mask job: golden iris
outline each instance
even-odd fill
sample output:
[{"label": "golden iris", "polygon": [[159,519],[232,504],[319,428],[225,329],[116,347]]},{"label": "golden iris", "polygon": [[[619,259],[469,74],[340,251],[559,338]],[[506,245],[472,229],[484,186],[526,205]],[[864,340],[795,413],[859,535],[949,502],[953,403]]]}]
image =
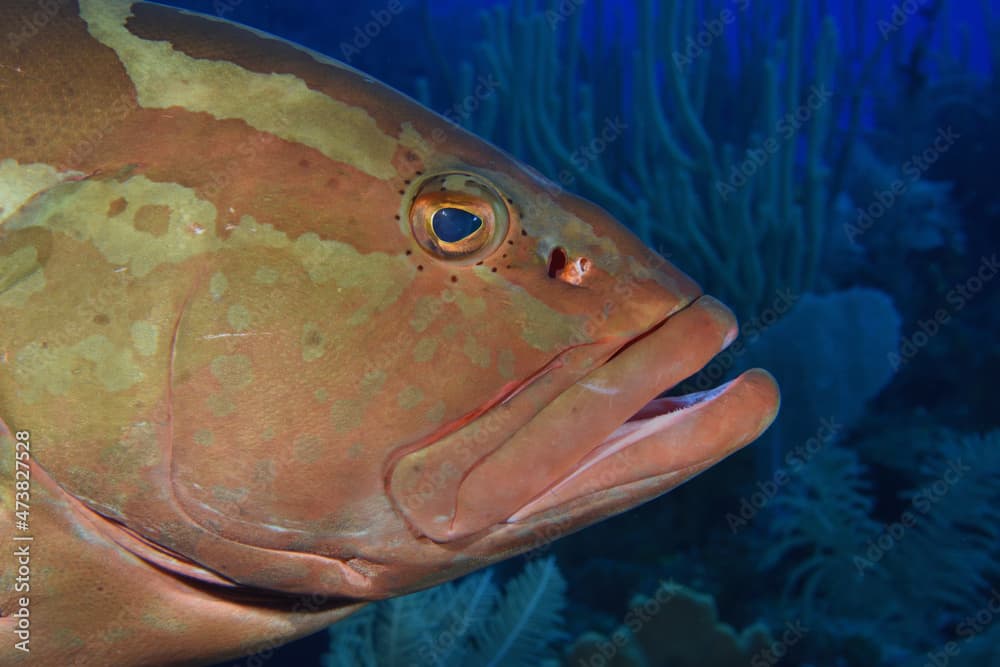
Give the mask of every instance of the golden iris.
[{"label": "golden iris", "polygon": [[493,186],[477,175],[456,172],[431,176],[421,183],[410,209],[410,223],[415,238],[428,253],[440,259],[467,262],[480,260],[496,250],[506,237],[509,224],[509,215],[505,202]]}]

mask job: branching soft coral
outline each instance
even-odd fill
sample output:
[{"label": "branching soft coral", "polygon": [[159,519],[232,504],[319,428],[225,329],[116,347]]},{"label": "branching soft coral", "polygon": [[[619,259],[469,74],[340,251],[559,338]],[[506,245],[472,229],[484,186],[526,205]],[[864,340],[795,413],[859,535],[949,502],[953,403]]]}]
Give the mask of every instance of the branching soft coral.
[{"label": "branching soft coral", "polygon": [[[708,49],[688,41],[714,20],[728,30],[717,17],[733,10],[729,2],[642,1],[635,3],[635,39],[612,34],[616,29],[597,5],[580,6],[520,0],[510,6],[501,5],[484,14],[485,38],[476,68],[466,62],[449,80],[462,82],[451,94],[453,102],[475,100],[479,112],[459,116],[464,125],[520,156],[565,188],[589,197],[632,226],[648,243],[685,258],[685,269],[744,316],[759,312],[780,288],[803,291],[815,283],[828,219],[831,153],[851,142],[852,134],[832,143],[836,102],[831,101],[839,55],[837,23],[823,14],[822,4],[798,1],[777,7],[747,3],[740,40],[714,38]],[[474,69],[497,77],[501,94],[476,97]],[[580,48],[587,23],[593,20],[597,53],[587,56]],[[425,84],[421,96],[429,103],[430,86]]]},{"label": "branching soft coral", "polygon": [[893,553],[887,565],[908,590],[918,590],[922,598],[933,602],[937,610],[950,609],[958,613],[976,608],[1000,573],[1000,436],[1000,430],[984,436],[953,437],[942,442],[918,467],[925,481],[920,487],[903,492],[903,498],[918,521],[909,535],[900,540],[898,551]]},{"label": "branching soft coral", "polygon": [[785,495],[775,499],[771,511],[771,529],[775,541],[765,554],[764,567],[782,567],[786,572],[785,604],[799,609],[805,617],[833,637],[864,636],[884,645],[884,637],[897,637],[900,651],[932,649],[937,636],[957,635],[957,620],[981,607],[1000,571],[1000,430],[984,436],[949,435],[932,450],[899,452],[910,458],[918,485],[901,493],[887,519],[875,521],[876,504],[867,472],[858,453],[834,444],[811,464]]},{"label": "branching soft coral", "polygon": [[470,576],[457,583],[450,583],[422,592],[372,605],[330,628],[330,653],[325,656],[325,664],[332,667],[464,667],[471,665],[486,667],[533,667],[544,664],[554,642],[565,638],[562,628],[566,583],[552,558],[530,562],[521,574],[510,580],[501,596],[492,580],[490,571]]},{"label": "branching soft coral", "polygon": [[[871,483],[866,469],[855,452],[837,445],[829,445],[804,471],[787,493],[775,498],[769,511],[772,517],[770,527],[774,541],[765,553],[762,567],[769,568],[781,563],[786,568],[784,599],[800,608],[809,623],[818,615],[826,617],[854,613],[870,615],[873,610],[844,593],[845,587],[854,590],[860,573],[854,559],[863,553],[868,536],[878,532],[878,525],[871,517],[874,506]],[[875,571],[872,578],[883,576],[882,571]],[[873,582],[867,581],[864,586],[871,586]]]}]

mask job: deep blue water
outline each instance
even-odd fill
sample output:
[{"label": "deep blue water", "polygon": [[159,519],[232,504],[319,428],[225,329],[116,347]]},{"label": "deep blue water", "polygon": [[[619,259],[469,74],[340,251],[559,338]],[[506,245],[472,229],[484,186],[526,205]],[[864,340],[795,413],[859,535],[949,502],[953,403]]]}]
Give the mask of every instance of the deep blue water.
[{"label": "deep blue water", "polygon": [[[498,28],[486,30],[479,13],[497,5],[549,28],[537,33],[554,44],[556,85],[544,88],[551,117],[513,122],[520,100],[512,82],[476,104],[460,120],[555,178],[565,166],[549,150],[524,139],[524,123],[548,122],[567,144],[587,133],[581,111],[594,120],[628,117],[626,135],[595,157],[568,187],[603,204],[735,310],[745,323],[746,352],[724,356],[716,367],[719,378],[759,363],[773,371],[784,389],[784,413],[761,441],[664,498],[557,542],[550,549],[569,584],[565,624],[572,638],[591,630],[609,635],[626,619],[628,599],[668,578],[714,598],[720,618],[739,629],[759,620],[771,627],[780,652],[754,655],[755,665],[1000,665],[1000,414],[993,381],[1000,373],[1000,280],[996,276],[1000,213],[996,161],[1000,156],[1000,89],[997,78],[1000,9],[992,2],[818,2],[806,4],[797,42],[788,2],[730,1],[685,3],[673,53],[663,45],[672,2],[653,2],[651,37],[658,64],[654,76],[666,117],[684,151],[698,150],[680,98],[668,85],[665,67],[680,67],[694,115],[719,169],[714,180],[693,169],[682,187],[656,133],[632,57],[644,46],[640,2],[363,2],[190,0],[169,3],[246,23],[340,58],[443,111],[462,103],[461,62],[477,75],[488,74]],[[722,269],[700,255],[671,212],[684,191],[708,209],[712,198],[742,197],[749,188],[744,218],[700,216],[695,221],[723,255]],[[270,665],[318,665],[329,639],[324,632],[266,657]],[[506,75],[530,81],[539,63],[525,62]],[[650,186],[644,179],[659,166],[669,187]],[[501,579],[520,571],[522,560],[498,567]],[[515,49],[523,40],[516,23],[506,29]],[[799,636],[781,634],[788,623],[809,628]],[[741,223],[771,230],[740,236]],[[648,217],[636,216],[638,199],[648,202]],[[551,647],[558,656],[573,640],[561,640]]]}]

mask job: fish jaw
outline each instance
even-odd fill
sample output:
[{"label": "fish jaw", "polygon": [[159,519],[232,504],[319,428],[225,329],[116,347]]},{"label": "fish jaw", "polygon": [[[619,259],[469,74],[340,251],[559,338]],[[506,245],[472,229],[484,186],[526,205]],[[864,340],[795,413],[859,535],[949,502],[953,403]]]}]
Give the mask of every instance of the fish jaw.
[{"label": "fish jaw", "polygon": [[[705,295],[615,351],[595,369],[585,373],[538,409],[547,388],[540,380],[522,390],[508,403],[483,416],[487,429],[513,434],[488,454],[462,467],[458,447],[452,460],[440,452],[436,460],[419,450],[401,458],[391,472],[387,489],[413,530],[439,544],[481,537],[483,552],[496,551],[498,539],[515,551],[531,547],[523,528],[556,519],[567,533],[638,505],[671,489],[756,439],[775,418],[780,401],[777,385],[767,372],[755,369],[714,390],[686,396],[656,399],[658,395],[695,373],[736,338],[736,321],[729,309],[713,298]],[[521,405],[532,415],[518,428],[507,431],[506,416],[515,419]],[[443,467],[457,470],[450,484],[438,473]],[[405,489],[421,489],[418,502]]]}]

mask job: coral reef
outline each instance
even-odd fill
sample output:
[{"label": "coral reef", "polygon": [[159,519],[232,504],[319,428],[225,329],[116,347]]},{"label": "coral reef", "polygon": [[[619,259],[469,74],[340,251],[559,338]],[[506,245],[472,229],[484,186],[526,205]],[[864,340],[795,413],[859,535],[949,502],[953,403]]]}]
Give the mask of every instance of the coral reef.
[{"label": "coral reef", "polygon": [[[501,4],[484,13],[485,35],[477,64],[465,63],[450,78],[457,83],[451,99],[474,99],[475,72],[490,72],[500,80],[501,93],[481,101],[482,111],[461,119],[471,129],[500,143],[565,187],[601,203],[667,256],[683,256],[685,268],[744,315],[755,313],[782,287],[803,292],[816,282],[828,220],[835,104],[832,91],[838,59],[837,24],[803,0],[790,1],[780,21],[770,21],[764,12],[742,12],[738,20],[757,24],[743,27],[735,50],[724,35],[736,18],[727,3],[641,0],[635,20],[637,47],[626,47],[627,38],[608,34],[601,2],[592,15],[596,52],[582,51],[585,9],[544,10],[536,0],[517,0],[509,8]],[[709,42],[719,42],[715,51],[697,43],[707,29]],[[432,87],[425,83],[420,94],[429,103]],[[851,136],[843,136],[839,146],[850,144]]]},{"label": "coral reef", "polygon": [[657,667],[663,665],[673,667],[743,667],[752,664],[755,656],[761,661],[780,650],[763,624],[755,624],[738,633],[730,626],[720,621],[713,598],[678,584],[662,583],[651,598],[639,595],[632,599],[623,625],[606,637],[597,633],[588,633],[578,638],[570,648],[564,661],[564,667]]},{"label": "coral reef", "polygon": [[[983,641],[982,632],[973,632],[969,620],[995,596],[1000,568],[1000,430],[983,436],[950,434],[930,447],[907,452],[920,479],[899,491],[890,513],[873,488],[871,472],[859,453],[837,445],[829,446],[794,482],[786,493],[774,500],[769,523],[773,541],[760,565],[765,569],[784,564],[786,581],[780,608],[797,610],[809,625],[820,628],[813,646],[836,646],[863,639],[886,660],[915,650],[933,650],[940,637],[977,646]],[[990,617],[1000,613],[999,598]]]},{"label": "coral reef", "polygon": [[[784,390],[783,414],[766,439],[656,503],[551,545],[569,581],[565,624],[578,639],[562,657],[563,634],[542,634],[524,644],[538,664],[637,666],[709,665],[717,648],[745,667],[757,654],[768,664],[1000,667],[1000,495],[1000,448],[994,380],[1000,373],[1000,290],[978,275],[982,259],[1000,248],[1000,195],[992,163],[1000,150],[1000,26],[993,3],[932,2],[885,4],[851,0],[836,3],[650,0],[629,3],[516,0],[486,6],[477,32],[466,3],[451,9],[423,0],[426,39],[414,39],[420,16],[396,23],[357,61],[532,164],[563,188],[597,201],[732,306],[744,321],[743,337],[711,367],[714,382],[743,367],[760,364],[773,370]],[[537,629],[561,617],[564,590],[535,563],[529,583],[545,593],[547,617],[526,613],[532,599],[527,583],[502,598],[490,574],[370,608],[335,629],[328,664],[393,665],[414,654],[437,664],[489,664],[482,647],[498,648],[511,628]],[[688,583],[663,613],[641,624],[620,623],[630,595],[663,575]],[[782,659],[759,652],[775,646],[765,633],[722,628],[714,604],[735,626],[752,628],[761,617],[773,628],[798,618],[811,630]],[[987,69],[976,69],[972,43],[987,32]],[[922,158],[948,127],[961,138]],[[392,46],[409,57],[379,55],[380,44]],[[956,299],[970,280],[980,281],[973,294]],[[811,442],[817,449],[806,458],[794,452]],[[631,612],[658,598],[635,598]],[[928,325],[944,308],[948,322]],[[895,13],[906,4],[920,11]]]},{"label": "coral reef", "polygon": [[540,667],[553,658],[552,644],[566,638],[562,629],[565,606],[565,583],[554,559],[530,561],[521,573],[509,581],[502,596],[492,580],[492,570],[418,593],[372,605],[330,628],[330,652],[323,658],[326,667],[468,667]]}]

